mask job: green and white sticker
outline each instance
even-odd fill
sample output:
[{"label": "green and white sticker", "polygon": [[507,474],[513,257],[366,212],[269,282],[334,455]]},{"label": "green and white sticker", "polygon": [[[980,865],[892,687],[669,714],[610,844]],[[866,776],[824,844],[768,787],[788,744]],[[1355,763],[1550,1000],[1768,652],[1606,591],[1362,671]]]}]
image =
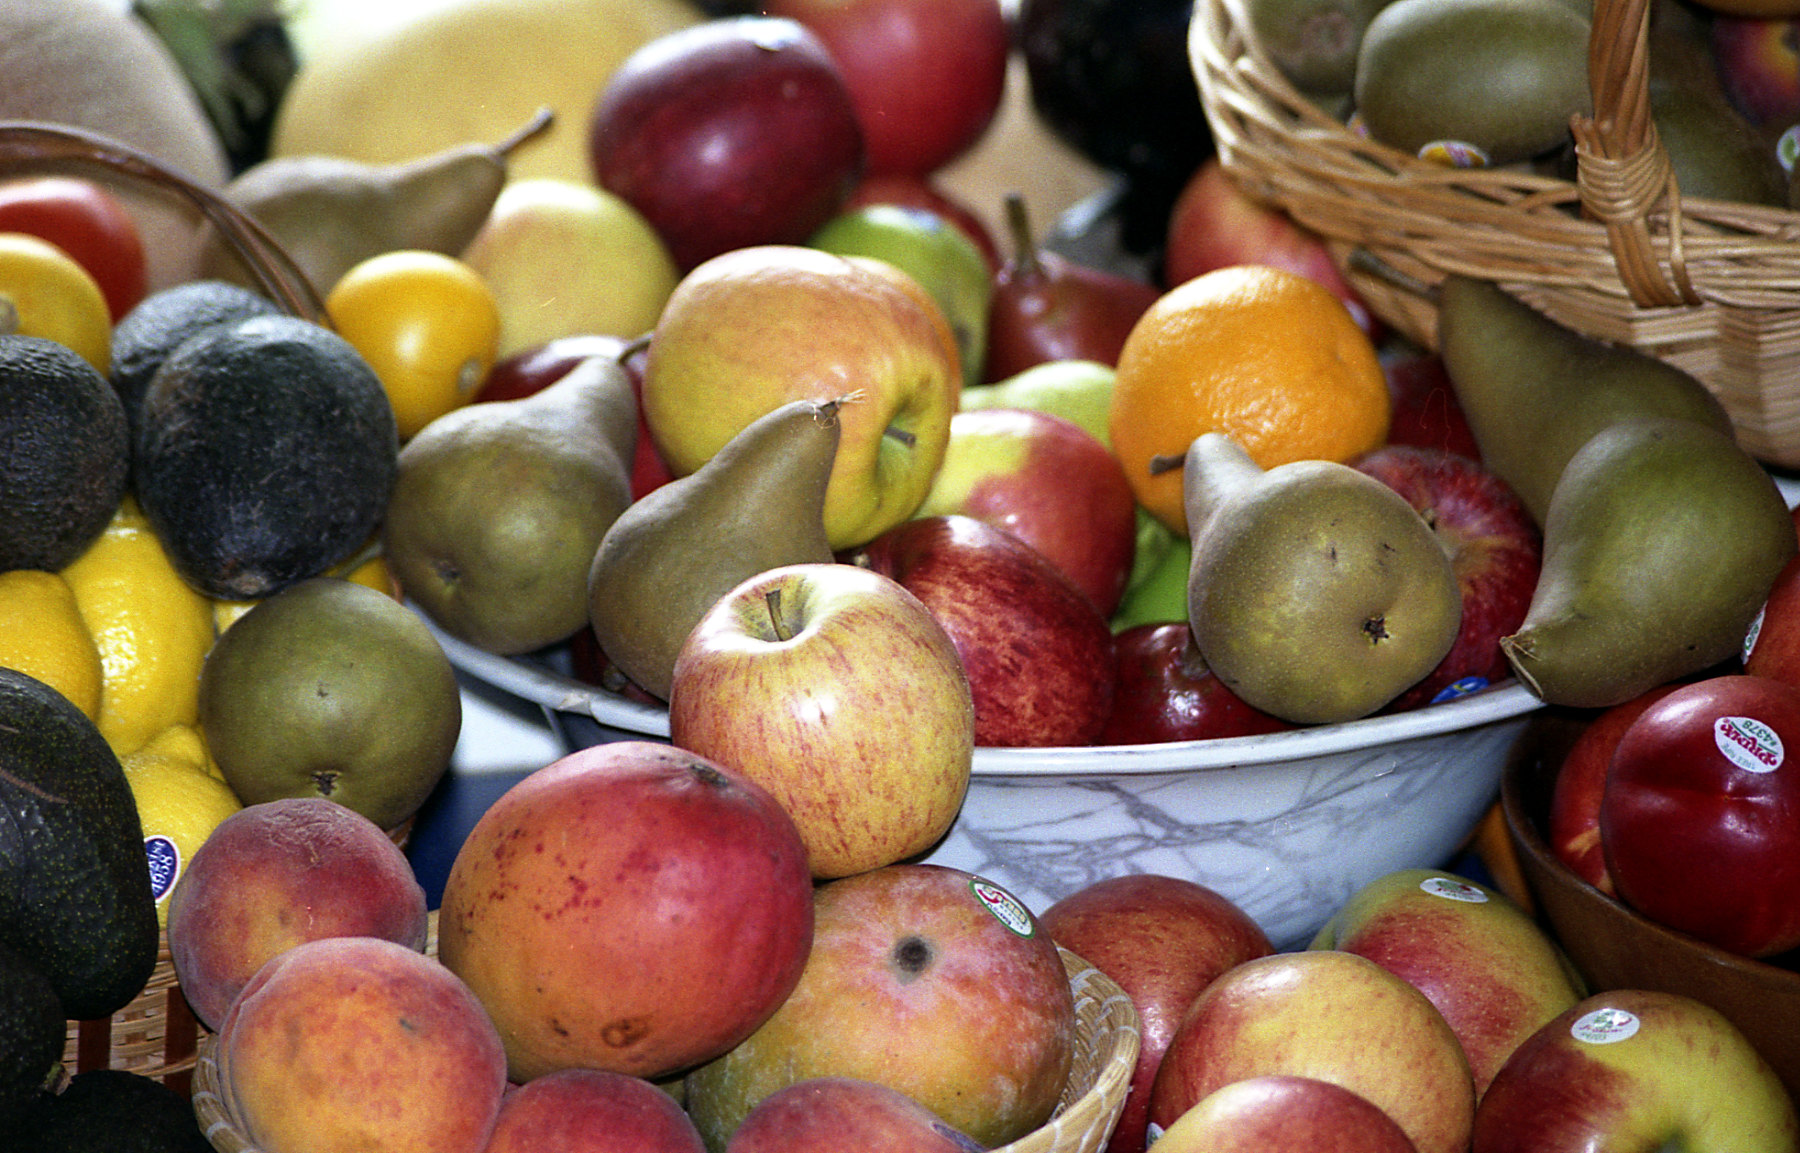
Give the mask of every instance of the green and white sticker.
[{"label": "green and white sticker", "polygon": [[1009,930],[1022,937],[1034,936],[1035,924],[1030,911],[1014,896],[999,886],[980,878],[975,878],[970,881],[971,891],[987,910]]},{"label": "green and white sticker", "polygon": [[1624,1041],[1637,1034],[1641,1023],[1637,1015],[1620,1008],[1609,1007],[1595,1010],[1581,1016],[1571,1025],[1571,1035],[1575,1040],[1589,1044],[1610,1044]]},{"label": "green and white sticker", "polygon": [[1489,897],[1481,888],[1470,882],[1447,876],[1431,876],[1421,882],[1419,888],[1427,894],[1451,900],[1475,904],[1486,903]]}]

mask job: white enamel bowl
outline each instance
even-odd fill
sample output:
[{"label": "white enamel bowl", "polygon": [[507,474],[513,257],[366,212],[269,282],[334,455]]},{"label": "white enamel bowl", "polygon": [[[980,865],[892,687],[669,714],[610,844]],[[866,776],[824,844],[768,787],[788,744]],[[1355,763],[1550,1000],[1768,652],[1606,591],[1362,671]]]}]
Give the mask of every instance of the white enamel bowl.
[{"label": "white enamel bowl", "polygon": [[[950,834],[924,859],[976,872],[1008,888],[1036,911],[1101,877],[1127,873],[1164,873],[1193,879],[1228,896],[1258,920],[1278,946],[1301,945],[1361,885],[1399,867],[1439,867],[1452,857],[1496,798],[1509,749],[1540,702],[1523,687],[1510,682],[1458,700],[1401,714],[1245,738],[1092,748],[978,749],[965,806]],[[453,663],[467,675],[540,706],[568,749],[619,739],[668,739],[667,713],[575,680],[558,651],[529,659],[495,657],[438,633]]]}]

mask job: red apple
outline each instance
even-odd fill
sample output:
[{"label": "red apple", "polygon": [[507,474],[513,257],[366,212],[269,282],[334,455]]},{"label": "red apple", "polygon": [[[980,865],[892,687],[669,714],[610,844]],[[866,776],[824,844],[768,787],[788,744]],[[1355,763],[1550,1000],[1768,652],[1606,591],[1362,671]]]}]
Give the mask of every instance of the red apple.
[{"label": "red apple", "polygon": [[996,408],[957,412],[952,418],[944,461],[916,516],[967,515],[1005,530],[1041,552],[1090,599],[1102,615],[1110,618],[1120,601],[1133,567],[1137,533],[1136,498],[1118,460],[1098,438],[1068,419],[1035,409]]},{"label": "red apple", "polygon": [[540,1076],[511,1092],[503,1099],[491,1139],[483,1153],[676,1153],[706,1153],[699,1134],[673,1096],[643,1078],[601,1069],[569,1068]]},{"label": "red apple", "polygon": [[1510,667],[1499,641],[1517,631],[1527,614],[1543,560],[1541,533],[1521,501],[1506,483],[1472,459],[1444,451],[1408,445],[1389,445],[1356,459],[1354,467],[1400,493],[1425,518],[1451,558],[1462,601],[1461,620],[1453,646],[1432,671],[1386,706],[1388,712],[1410,709],[1484,688],[1510,676]]},{"label": "red apple", "polygon": [[1248,264],[1272,265],[1310,277],[1331,290],[1341,300],[1364,331],[1376,336],[1380,326],[1356,291],[1345,280],[1320,236],[1294,222],[1288,214],[1249,195],[1233,180],[1215,155],[1203,161],[1179,192],[1170,215],[1164,249],[1163,284],[1170,288],[1217,268]]},{"label": "red apple", "polygon": [[818,1076],[848,1076],[884,1084],[908,1096],[987,1148],[1014,1141],[1048,1121],[1073,1065],[1076,1017],[1070,982],[1055,943],[1021,902],[1001,887],[966,871],[930,864],[900,864],[824,883],[817,888],[815,941],[801,981],[781,1008],[741,1045],[690,1073],[685,1080],[687,1107],[711,1149],[721,1148],[755,1105],[783,1086]]},{"label": "red apple", "polygon": [[1800,751],[1800,688],[1763,677],[1727,674],[1680,686],[1649,706],[1622,734],[1612,757],[1600,812],[1601,837],[1607,868],[1622,899],[1650,919],[1748,957],[1770,956],[1800,945],[1800,767],[1787,764],[1789,749]]},{"label": "red apple", "polygon": [[1695,1153],[1792,1153],[1800,1144],[1793,1101],[1767,1062],[1723,1015],[1691,997],[1657,991],[1618,990],[1599,993],[1566,1010],[1523,1043],[1496,1077],[1478,1108],[1472,1143],[1473,1153],[1651,1153],[1670,1149]]},{"label": "red apple", "polygon": [[1270,1073],[1225,1085],[1197,1103],[1155,1139],[1160,1153],[1416,1153],[1416,1146],[1397,1122],[1364,1097],[1328,1080]]},{"label": "red apple", "polygon": [[1554,779],[1547,817],[1547,836],[1550,847],[1557,857],[1583,880],[1610,896],[1616,894],[1602,851],[1599,820],[1608,767],[1620,737],[1644,710],[1676,687],[1674,683],[1658,686],[1639,696],[1605,710],[1588,722],[1567,751]]},{"label": "red apple", "polygon": [[1481,454],[1439,353],[1416,352],[1387,358],[1384,363],[1391,403],[1391,414],[1387,442],[1391,444],[1410,444],[1455,453],[1480,462]]},{"label": "red apple", "polygon": [[933,212],[959,229],[968,237],[987,260],[991,271],[997,272],[1003,262],[999,248],[984,218],[965,202],[939,187],[929,177],[903,174],[866,174],[845,203],[846,210],[869,204],[887,204],[924,209]]},{"label": "red apple", "polygon": [[836,62],[853,101],[865,142],[870,173],[920,175],[932,173],[968,151],[985,133],[1001,105],[1011,44],[1009,24],[999,0],[762,0],[761,9],[767,15],[795,19],[816,33]]},{"label": "red apple", "polygon": [[631,496],[634,501],[672,478],[672,473],[655,446],[643,413],[641,394],[646,349],[643,344],[608,335],[590,334],[557,338],[499,359],[492,367],[473,400],[477,402],[517,399],[538,391],[557,380],[589,356],[620,357],[635,394],[639,396],[638,431],[631,473]]},{"label": "red apple", "polygon": [[1781,127],[1800,121],[1800,18],[1792,16],[1751,17],[1719,13],[1712,16],[1709,27],[1711,51],[1718,65],[1719,78],[1732,105],[1753,124]]},{"label": "red apple", "polygon": [[1585,985],[1555,940],[1522,908],[1497,891],[1455,874],[1429,869],[1401,869],[1379,877],[1356,891],[1314,938],[1312,948],[1334,948],[1364,956],[1421,990],[1450,1025],[1468,1058],[1478,1098],[1516,1047],[1546,1022],[1586,995]]},{"label": "red apple", "polygon": [[970,780],[975,723],[970,687],[950,636],[918,598],[886,575],[849,565],[830,562],[785,565],[748,578],[723,595],[691,630],[674,660],[669,699],[670,739],[678,746],[732,766],[776,796],[801,830],[813,876],[823,879],[863,872],[923,853],[946,833],[958,814]]},{"label": "red apple", "polygon": [[144,298],[148,289],[146,255],[138,225],[130,210],[106,187],[79,177],[46,175],[8,180],[0,184],[0,232],[19,232],[36,236],[60,248],[93,277],[106,302],[111,319],[115,324]]},{"label": "red apple", "polygon": [[724,1153],[836,1153],[852,1149],[860,1153],[979,1153],[984,1147],[952,1127],[916,1101],[887,1085],[854,1077],[823,1076],[792,1083],[764,1097],[748,1113],[725,1145]]},{"label": "red apple", "polygon": [[812,880],[800,831],[772,795],[732,769],[659,742],[623,741],[585,747],[530,774],[510,787],[481,815],[458,851],[443,888],[439,928],[439,959],[473,989],[501,1031],[512,1079],[520,1082],[568,1067],[604,1068],[654,1079],[715,1057],[751,1034],[792,991],[803,970],[813,934]]},{"label": "red apple", "polygon": [[1232,901],[1206,886],[1182,878],[1153,874],[1129,874],[1096,881],[1050,905],[1040,916],[1040,924],[1061,945],[1112,978],[1131,999],[1140,1019],[1140,1047],[1126,1101],[1106,1149],[1108,1153],[1141,1153],[1145,1146],[1151,1085],[1168,1043],[1187,1008],[1212,979],[1245,961],[1274,952],[1262,928]]},{"label": "red apple", "polygon": [[865,149],[852,98],[830,53],[814,33],[790,19],[747,16],[713,20],[657,38],[632,53],[610,77],[591,114],[588,140],[597,183],[631,203],[658,231],[682,271],[731,249],[770,243],[800,244],[839,209],[863,173]]},{"label": "red apple", "polygon": [[1180,1115],[1223,1085],[1265,1074],[1291,1074],[1331,1081],[1366,1098],[1401,1125],[1421,1153],[1466,1153],[1476,1101],[1469,1066],[1453,1030],[1421,991],[1374,962],[1353,953],[1326,949],[1282,953],[1247,961],[1215,979],[1195,1000],[1170,1042],[1151,1092],[1150,1125],[1166,1131]]},{"label": "red apple", "polygon": [[1000,529],[965,516],[939,516],[905,521],[852,554],[849,560],[898,581],[921,600],[948,632],[967,674],[973,698],[975,743],[982,746],[1080,746],[1094,743],[1107,722],[1116,678],[1112,632],[1092,602],[1037,551]]},{"label": "red apple", "polygon": [[1743,660],[1744,672],[1767,677],[1800,687],[1800,556],[1786,564],[1773,583],[1762,608],[1753,622],[1746,640]]},{"label": "red apple", "polygon": [[1011,233],[1011,255],[996,275],[990,310],[984,382],[1000,382],[1036,365],[1060,360],[1087,360],[1115,366],[1128,333],[1161,292],[1151,284],[1070,259],[1041,245],[1028,216],[1025,199],[1015,192],[1004,199]]},{"label": "red apple", "polygon": [[1117,745],[1241,736],[1293,729],[1293,724],[1249,706],[1211,673],[1193,640],[1192,629],[1185,621],[1144,623],[1121,630],[1115,638],[1117,678],[1112,708],[1098,744]]}]

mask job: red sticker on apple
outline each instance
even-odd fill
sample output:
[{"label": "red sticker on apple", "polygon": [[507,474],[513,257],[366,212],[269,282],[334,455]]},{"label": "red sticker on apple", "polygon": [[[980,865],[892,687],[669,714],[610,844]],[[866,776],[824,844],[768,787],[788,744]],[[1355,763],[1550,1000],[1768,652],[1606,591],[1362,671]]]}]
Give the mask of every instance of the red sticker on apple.
[{"label": "red sticker on apple", "polygon": [[1737,716],[1722,716],[1715,719],[1713,729],[1715,744],[1722,756],[1741,769],[1757,773],[1775,772],[1784,758],[1784,748],[1780,736],[1769,726],[1751,717]]},{"label": "red sticker on apple", "polygon": [[1422,881],[1418,887],[1425,893],[1442,898],[1468,903],[1478,904],[1487,902],[1488,896],[1481,888],[1469,882],[1446,876],[1432,876]]},{"label": "red sticker on apple", "polygon": [[1034,936],[1035,923],[1029,910],[1013,895],[991,882],[976,877],[970,883],[970,889],[986,909],[1009,930],[1022,937]]},{"label": "red sticker on apple", "polygon": [[1627,1040],[1638,1032],[1641,1023],[1637,1015],[1623,1009],[1609,1007],[1594,1010],[1577,1018],[1571,1027],[1571,1036],[1577,1041],[1590,1044],[1610,1044]]}]

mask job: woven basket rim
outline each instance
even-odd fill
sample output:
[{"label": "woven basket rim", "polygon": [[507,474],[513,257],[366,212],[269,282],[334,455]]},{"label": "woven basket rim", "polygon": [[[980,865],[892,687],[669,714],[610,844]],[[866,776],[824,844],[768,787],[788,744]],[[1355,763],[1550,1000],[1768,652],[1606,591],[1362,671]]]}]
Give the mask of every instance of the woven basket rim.
[{"label": "woven basket rim", "polygon": [[[1077,1058],[1056,1113],[1047,1124],[1016,1141],[996,1148],[991,1153],[1101,1153],[1110,1139],[1124,1105],[1141,1046],[1141,1022],[1132,1000],[1117,983],[1078,955],[1057,946],[1077,1002]],[[216,1036],[210,1033],[202,1038],[194,1071],[192,1103],[203,1134],[218,1153],[259,1153],[231,1114],[222,1094],[215,1053]]]},{"label": "woven basket rim", "polygon": [[[1360,135],[1313,104],[1289,83],[1254,37],[1240,0],[1198,0],[1189,32],[1190,58],[1221,162],[1244,185],[1283,204],[1301,223],[1333,239],[1377,249],[1403,248],[1440,273],[1461,273],[1499,282],[1578,290],[1631,307],[1604,224],[1568,211],[1584,201],[1578,182],[1511,168],[1456,168],[1414,156]],[[1800,309],[1800,212],[1678,195],[1673,199],[1658,205],[1649,221],[1659,264],[1681,263],[1701,300],[1738,309]],[[1637,4],[1640,0],[1596,0],[1596,23],[1603,7]]]}]

